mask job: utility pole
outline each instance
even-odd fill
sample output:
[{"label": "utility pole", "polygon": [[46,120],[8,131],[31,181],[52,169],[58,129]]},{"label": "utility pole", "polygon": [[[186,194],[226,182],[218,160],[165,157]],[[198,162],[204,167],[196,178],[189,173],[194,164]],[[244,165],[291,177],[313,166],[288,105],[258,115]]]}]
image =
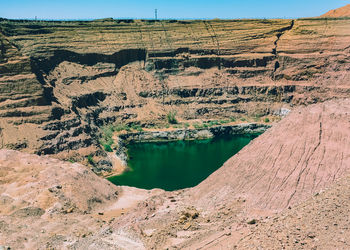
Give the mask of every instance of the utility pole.
[{"label": "utility pole", "polygon": [[157,9],[155,9],[155,20],[157,20]]}]

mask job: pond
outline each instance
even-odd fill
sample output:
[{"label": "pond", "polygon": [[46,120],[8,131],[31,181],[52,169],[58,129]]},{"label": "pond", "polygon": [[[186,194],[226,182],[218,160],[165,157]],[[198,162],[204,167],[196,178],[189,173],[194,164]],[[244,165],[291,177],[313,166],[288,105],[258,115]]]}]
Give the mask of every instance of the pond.
[{"label": "pond", "polygon": [[198,184],[223,165],[223,163],[239,151],[259,134],[249,134],[247,135],[238,135],[222,136],[211,139],[192,141],[160,142],[138,143],[128,145],[128,154],[129,158],[128,163],[130,170],[121,175],[108,178],[113,184],[122,185],[146,189],[160,188],[169,191],[192,187]]}]

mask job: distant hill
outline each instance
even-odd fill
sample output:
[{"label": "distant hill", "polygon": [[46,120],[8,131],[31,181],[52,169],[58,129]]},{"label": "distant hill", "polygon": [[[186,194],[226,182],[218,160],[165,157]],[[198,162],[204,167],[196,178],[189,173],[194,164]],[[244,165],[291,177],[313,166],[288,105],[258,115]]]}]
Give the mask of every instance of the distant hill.
[{"label": "distant hill", "polygon": [[325,14],[320,16],[321,17],[329,17],[333,18],[344,17],[350,17],[350,4],[349,4],[345,6],[337,9],[331,10]]}]

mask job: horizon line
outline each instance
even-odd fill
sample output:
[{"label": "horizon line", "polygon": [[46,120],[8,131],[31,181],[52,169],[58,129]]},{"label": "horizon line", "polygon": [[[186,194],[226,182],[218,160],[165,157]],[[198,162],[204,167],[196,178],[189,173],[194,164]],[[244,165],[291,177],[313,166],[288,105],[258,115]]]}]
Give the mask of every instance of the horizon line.
[{"label": "horizon line", "polygon": [[177,21],[182,21],[209,20],[271,20],[282,19],[286,20],[299,19],[315,19],[319,18],[326,19],[334,19],[334,18],[315,16],[317,17],[251,17],[229,18],[211,18],[207,17],[199,18],[156,18],[158,19],[152,18],[144,18],[120,17],[116,18],[112,17],[98,18],[81,18],[73,19],[75,18],[59,19],[50,19],[42,18],[44,19],[34,18],[12,18],[0,17],[0,21],[23,21],[50,22],[61,21],[65,22],[84,21],[101,21],[106,20],[106,21],[110,20],[111,21],[126,20],[130,21],[131,20],[136,20],[163,21],[172,21],[170,20]]}]

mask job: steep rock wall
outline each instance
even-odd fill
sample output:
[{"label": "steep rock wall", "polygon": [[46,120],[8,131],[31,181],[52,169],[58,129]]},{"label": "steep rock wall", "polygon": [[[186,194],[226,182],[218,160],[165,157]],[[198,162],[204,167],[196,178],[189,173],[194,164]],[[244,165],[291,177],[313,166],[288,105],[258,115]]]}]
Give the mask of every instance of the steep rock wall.
[{"label": "steep rock wall", "polygon": [[39,22],[35,23],[3,20],[0,24],[1,32],[0,97],[1,137],[2,147],[19,149],[40,154],[53,154],[66,160],[71,157],[81,162],[87,154],[94,154],[103,159],[105,155],[98,142],[100,127],[113,123],[124,124],[135,123],[145,127],[165,123],[167,112],[174,110],[181,121],[251,117],[273,114],[282,107],[291,108],[296,105],[321,102],[329,99],[348,96],[349,90],[349,20],[224,20],[202,21],[152,21],[133,20],[129,22],[108,20],[104,22]]}]

